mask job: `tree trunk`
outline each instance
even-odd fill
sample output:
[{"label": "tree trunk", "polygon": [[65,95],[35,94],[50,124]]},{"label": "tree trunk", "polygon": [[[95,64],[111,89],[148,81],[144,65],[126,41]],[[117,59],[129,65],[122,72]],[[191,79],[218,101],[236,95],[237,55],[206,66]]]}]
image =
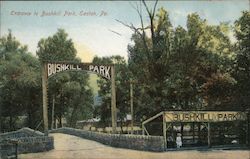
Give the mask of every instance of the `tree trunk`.
[{"label": "tree trunk", "polygon": [[12,127],[13,118],[11,113],[10,115],[9,126],[9,130],[12,131],[13,129],[13,125]]},{"label": "tree trunk", "polygon": [[69,123],[70,127],[74,127],[76,125],[74,124],[73,126],[74,121],[73,117],[74,117],[75,114],[76,116],[77,106],[75,106],[71,114]]},{"label": "tree trunk", "polygon": [[59,128],[63,127],[62,126],[62,115],[60,113],[59,118]]},{"label": "tree trunk", "polygon": [[28,106],[28,127],[33,128],[31,127],[32,123],[31,121],[32,119],[31,115],[32,117],[31,112],[30,110],[31,110]]},{"label": "tree trunk", "polygon": [[0,105],[0,133],[2,133],[3,129],[2,131],[2,127],[3,123],[2,124],[3,120],[2,117],[3,119],[2,114],[2,105]]},{"label": "tree trunk", "polygon": [[58,118],[54,117],[54,128],[57,129],[57,119]]}]

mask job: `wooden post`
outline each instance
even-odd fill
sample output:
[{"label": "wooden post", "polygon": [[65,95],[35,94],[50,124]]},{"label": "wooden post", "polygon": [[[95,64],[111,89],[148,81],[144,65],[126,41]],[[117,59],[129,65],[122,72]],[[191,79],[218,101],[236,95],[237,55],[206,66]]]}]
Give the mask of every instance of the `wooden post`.
[{"label": "wooden post", "polygon": [[51,129],[55,128],[54,127],[54,116],[55,102],[55,95],[53,95],[52,104],[52,108],[51,121]]},{"label": "wooden post", "polygon": [[15,159],[18,159],[18,141],[17,141],[13,144],[15,144]]},{"label": "wooden post", "polygon": [[115,80],[115,70],[114,66],[111,66],[111,107],[112,123],[112,132],[115,133],[116,133],[117,121],[116,103],[116,95]]},{"label": "wooden post", "polygon": [[42,76],[42,84],[43,100],[43,115],[44,129],[44,133],[47,137],[48,135],[48,100],[47,95],[48,81],[47,66],[47,64],[45,63],[43,63]]},{"label": "wooden post", "polygon": [[145,129],[144,131],[145,127],[143,123],[142,125],[142,134],[144,137],[145,133]]},{"label": "wooden post", "polygon": [[133,111],[133,83],[132,82],[134,81],[130,80],[130,98],[131,112],[131,134],[133,134],[133,129],[134,121],[132,120],[134,120],[133,116],[134,112]]},{"label": "wooden post", "polygon": [[2,133],[2,120],[3,122],[2,117],[2,109],[0,104],[0,133]]},{"label": "wooden post", "polygon": [[163,131],[164,145],[164,150],[168,149],[167,148],[167,134],[166,130],[167,132],[166,126],[165,113],[165,111],[162,116],[163,118]]},{"label": "wooden post", "polygon": [[55,129],[59,128],[58,127],[58,121],[59,120],[55,119]]},{"label": "wooden post", "polygon": [[246,135],[246,144],[249,148],[250,146],[250,140],[249,142],[250,138],[249,136],[250,134],[249,133],[250,129],[249,124],[250,124],[249,120],[250,122],[250,109],[247,109],[246,116],[247,114],[246,122],[247,126],[246,124],[247,128]]},{"label": "wooden post", "polygon": [[247,125],[246,136],[246,145],[249,146],[249,124],[247,119],[247,123],[246,127]]},{"label": "wooden post", "polygon": [[198,122],[198,141],[202,140],[201,139],[201,133],[200,135],[201,129],[201,124],[202,123]]},{"label": "wooden post", "polygon": [[195,124],[196,123],[192,122],[192,140],[194,144],[195,138]]},{"label": "wooden post", "polygon": [[210,123],[207,123],[208,125],[207,129],[208,127],[208,147],[211,147],[211,140],[210,127]]}]

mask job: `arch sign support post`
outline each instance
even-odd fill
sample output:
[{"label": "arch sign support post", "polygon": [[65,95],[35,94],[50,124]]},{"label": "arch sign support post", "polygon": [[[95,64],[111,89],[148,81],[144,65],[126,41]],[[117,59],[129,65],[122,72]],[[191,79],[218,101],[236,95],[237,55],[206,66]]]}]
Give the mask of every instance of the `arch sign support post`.
[{"label": "arch sign support post", "polygon": [[112,126],[112,133],[116,133],[117,122],[116,105],[116,99],[115,78],[115,69],[113,64],[109,65],[100,65],[89,63],[79,63],[59,62],[44,62],[43,64],[42,75],[43,105],[43,114],[44,130],[44,134],[48,136],[48,84],[48,78],[56,74],[57,73],[65,71],[85,71],[97,74],[106,79],[111,81],[111,106]]}]

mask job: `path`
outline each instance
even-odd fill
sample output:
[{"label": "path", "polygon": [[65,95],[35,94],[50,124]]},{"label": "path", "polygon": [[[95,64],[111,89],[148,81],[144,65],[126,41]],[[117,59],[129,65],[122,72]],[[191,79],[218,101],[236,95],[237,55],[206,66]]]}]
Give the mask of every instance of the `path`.
[{"label": "path", "polygon": [[24,154],[18,155],[19,159],[250,159],[250,151],[244,150],[224,150],[202,151],[193,150],[185,151],[158,152],[151,152],[139,151],[127,149],[116,148],[104,145],[94,141],[88,140],[73,136],[59,133],[55,133],[50,135],[54,136],[55,144],[55,149],[47,152],[37,153]]}]

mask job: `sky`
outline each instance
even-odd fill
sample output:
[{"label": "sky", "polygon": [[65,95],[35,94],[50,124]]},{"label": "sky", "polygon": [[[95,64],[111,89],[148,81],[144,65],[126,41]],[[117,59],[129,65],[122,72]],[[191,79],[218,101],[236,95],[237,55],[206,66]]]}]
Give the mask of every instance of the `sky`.
[{"label": "sky", "polygon": [[[140,26],[140,20],[138,14],[132,6],[140,5],[140,1],[0,1],[0,37],[7,35],[9,29],[11,29],[14,36],[23,44],[28,45],[29,51],[35,55],[36,53],[38,41],[42,38],[46,38],[55,34],[58,28],[63,28],[68,34],[73,41],[77,50],[77,56],[81,58],[83,62],[90,62],[95,55],[100,56],[120,55],[127,58],[127,46],[132,43],[131,40],[132,30],[116,21],[116,19],[138,27]],[[174,28],[179,25],[186,27],[187,14],[197,12],[202,19],[207,19],[208,23],[215,26],[221,22],[228,22],[231,24],[240,17],[243,10],[249,10],[249,0],[225,0],[193,1],[189,0],[181,1],[163,1],[163,0],[158,3],[157,8],[164,7],[169,13],[169,17]],[[149,22],[147,16],[145,9],[143,7],[143,17],[146,23]],[[151,9],[155,1],[148,1],[147,3]]]}]

